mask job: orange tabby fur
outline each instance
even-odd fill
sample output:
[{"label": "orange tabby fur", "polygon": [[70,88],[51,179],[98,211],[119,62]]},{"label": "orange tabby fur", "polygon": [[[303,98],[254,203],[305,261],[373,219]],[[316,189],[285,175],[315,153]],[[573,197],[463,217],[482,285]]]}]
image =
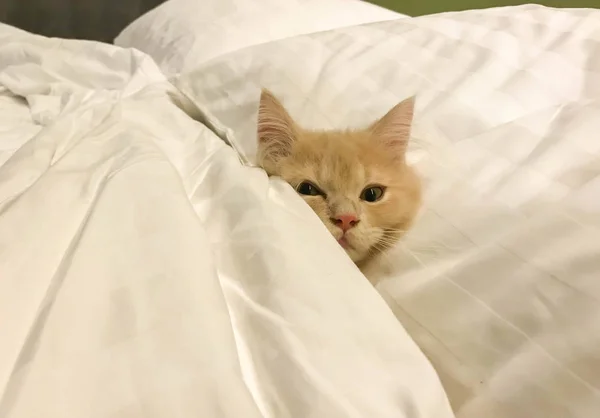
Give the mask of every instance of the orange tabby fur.
[{"label": "orange tabby fur", "polygon": [[[271,175],[279,176],[296,189],[303,181],[308,181],[323,191],[324,196],[301,195],[319,217],[339,243],[344,236],[346,252],[359,267],[364,267],[373,257],[384,252],[396,243],[411,225],[420,206],[421,198],[421,186],[417,174],[405,163],[405,153],[410,134],[415,98],[410,98],[397,105],[383,117],[365,129],[340,131],[317,131],[305,130],[296,124],[282,105],[270,92],[263,90],[260,101],[258,124],[258,163]],[[368,186],[382,186],[384,193],[379,201],[370,202],[360,199],[361,192]],[[335,219],[342,214],[352,214],[359,221],[344,233]]]}]

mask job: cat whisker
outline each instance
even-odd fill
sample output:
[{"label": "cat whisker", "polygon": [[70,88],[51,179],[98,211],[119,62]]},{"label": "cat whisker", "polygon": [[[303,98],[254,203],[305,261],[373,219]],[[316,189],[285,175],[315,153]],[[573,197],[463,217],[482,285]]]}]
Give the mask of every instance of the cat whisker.
[{"label": "cat whisker", "polygon": [[396,246],[396,245],[400,245],[408,251],[418,254],[428,254],[445,252],[443,253],[460,251],[465,248],[461,246],[452,246],[437,242],[427,242],[426,245],[413,245],[404,241],[390,238],[382,237],[377,242],[374,246],[375,246],[379,249],[387,250]]},{"label": "cat whisker", "polygon": [[375,248],[381,251],[384,251],[389,249],[393,247],[395,243],[386,243],[379,241],[372,246],[372,248]]},{"label": "cat whisker", "polygon": [[397,243],[399,241],[396,239],[386,238],[382,238],[377,241],[384,244],[388,244],[393,245]]}]

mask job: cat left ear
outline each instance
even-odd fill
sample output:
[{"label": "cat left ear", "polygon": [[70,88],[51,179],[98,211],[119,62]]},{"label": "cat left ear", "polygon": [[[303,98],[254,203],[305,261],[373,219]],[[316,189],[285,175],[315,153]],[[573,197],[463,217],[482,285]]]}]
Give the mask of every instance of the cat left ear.
[{"label": "cat left ear", "polygon": [[406,99],[395,106],[384,116],[368,128],[378,139],[382,141],[401,157],[404,157],[410,137],[414,111],[415,101],[415,95]]},{"label": "cat left ear", "polygon": [[288,155],[297,136],[298,127],[284,107],[274,95],[270,91],[263,89],[261,93],[258,116],[257,132],[258,140],[258,149],[260,158],[275,162],[280,158]]}]

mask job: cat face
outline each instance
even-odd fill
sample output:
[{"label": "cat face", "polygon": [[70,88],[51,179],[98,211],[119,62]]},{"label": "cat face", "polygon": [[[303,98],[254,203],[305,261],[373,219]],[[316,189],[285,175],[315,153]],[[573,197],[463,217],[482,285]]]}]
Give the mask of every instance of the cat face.
[{"label": "cat face", "polygon": [[284,108],[270,92],[263,91],[260,102],[258,126],[258,161],[269,174],[279,176],[289,183],[311,207],[354,262],[360,264],[391,247],[410,226],[419,208],[421,191],[418,175],[405,163],[405,152],[410,133],[414,103],[412,98],[405,100],[368,128],[354,131],[314,131],[304,130],[295,123]]}]

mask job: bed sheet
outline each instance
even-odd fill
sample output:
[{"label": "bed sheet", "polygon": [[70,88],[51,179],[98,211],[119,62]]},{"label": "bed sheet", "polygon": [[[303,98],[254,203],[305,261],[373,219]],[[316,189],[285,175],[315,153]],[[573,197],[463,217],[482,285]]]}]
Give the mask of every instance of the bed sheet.
[{"label": "bed sheet", "polygon": [[255,417],[395,417],[449,418],[453,415],[434,370],[377,294],[345,256],[301,199],[280,181],[270,179],[260,170],[242,165],[235,152],[208,127],[183,111],[191,107],[146,54],[92,42],[49,39],[20,32],[0,31],[0,417],[12,418]]},{"label": "bed sheet", "polygon": [[137,19],[125,28],[115,39],[115,44],[127,48],[136,48],[150,55],[158,64],[165,74],[172,76],[192,69],[198,65],[218,56],[249,46],[297,35],[310,33],[359,24],[400,18],[404,15],[358,0],[170,0]]},{"label": "bed sheet", "polygon": [[437,369],[457,415],[462,418],[597,418],[600,412],[600,139],[600,10],[560,10],[531,6],[454,13],[370,24],[313,34],[251,47],[210,61],[176,81],[181,90],[207,112],[244,159],[252,164],[256,146],[255,125],[260,87],[270,88],[302,126],[316,128],[366,126],[401,100],[416,93],[417,99],[414,133],[408,156],[425,180],[425,205],[414,229],[390,256],[366,273]]}]

